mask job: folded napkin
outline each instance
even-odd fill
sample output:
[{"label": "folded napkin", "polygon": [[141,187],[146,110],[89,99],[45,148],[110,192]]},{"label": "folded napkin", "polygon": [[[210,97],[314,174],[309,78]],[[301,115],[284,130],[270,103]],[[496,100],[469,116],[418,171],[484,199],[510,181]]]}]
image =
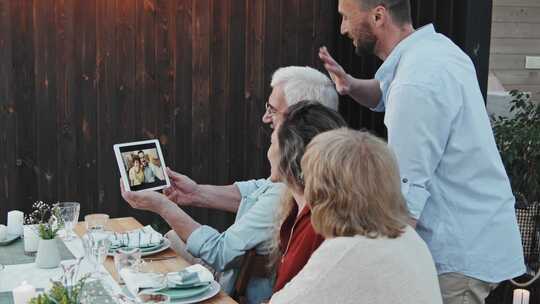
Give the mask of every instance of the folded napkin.
[{"label": "folded napkin", "polygon": [[129,268],[125,268],[121,269],[119,274],[125,283],[128,289],[133,295],[137,295],[142,291],[146,291],[168,293],[167,291],[183,289],[199,289],[203,291],[207,290],[203,287],[209,287],[211,282],[214,280],[212,273],[206,268],[198,263],[194,265],[190,266],[179,272],[174,272],[165,274],[138,272],[136,270]]},{"label": "folded napkin", "polygon": [[163,236],[152,228],[151,226],[145,226],[145,227],[130,231],[122,233],[113,233],[110,238],[111,244],[111,249],[115,250],[119,248],[146,248],[160,246],[163,242]]}]

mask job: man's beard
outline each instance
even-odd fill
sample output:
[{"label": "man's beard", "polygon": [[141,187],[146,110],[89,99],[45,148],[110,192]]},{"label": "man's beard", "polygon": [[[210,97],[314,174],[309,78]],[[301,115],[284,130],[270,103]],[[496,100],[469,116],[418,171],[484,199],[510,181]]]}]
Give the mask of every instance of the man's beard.
[{"label": "man's beard", "polygon": [[368,24],[363,24],[362,27],[366,30],[359,31],[355,36],[360,38],[355,40],[355,52],[358,56],[373,55],[375,51],[375,47],[377,42],[377,38],[369,28]]},{"label": "man's beard", "polygon": [[376,39],[368,39],[370,40],[364,39],[362,42],[358,41],[356,42],[355,51],[356,55],[361,56],[373,55],[376,43]]}]

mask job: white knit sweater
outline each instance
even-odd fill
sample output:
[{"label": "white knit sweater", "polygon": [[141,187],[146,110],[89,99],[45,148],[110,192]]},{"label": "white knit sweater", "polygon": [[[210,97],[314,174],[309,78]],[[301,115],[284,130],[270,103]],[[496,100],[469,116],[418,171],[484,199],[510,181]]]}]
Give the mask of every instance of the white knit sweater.
[{"label": "white knit sweater", "polygon": [[271,304],[290,303],[323,303],[402,304],[442,304],[437,274],[432,257],[425,243],[411,227],[407,227],[405,233],[396,239],[381,238],[371,239],[362,236],[348,237],[340,237],[326,240],[314,253],[302,271],[278,293],[274,294],[271,300]]}]

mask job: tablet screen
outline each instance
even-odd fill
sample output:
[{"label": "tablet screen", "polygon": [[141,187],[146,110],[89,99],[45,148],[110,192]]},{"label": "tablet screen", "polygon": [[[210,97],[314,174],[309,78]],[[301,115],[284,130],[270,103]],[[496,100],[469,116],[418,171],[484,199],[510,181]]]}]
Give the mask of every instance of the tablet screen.
[{"label": "tablet screen", "polygon": [[137,191],[149,189],[160,189],[167,185],[167,183],[164,162],[156,144],[156,142],[152,142],[128,144],[121,144],[118,148],[122,162],[125,175],[122,176],[127,177],[129,185],[131,191]]}]

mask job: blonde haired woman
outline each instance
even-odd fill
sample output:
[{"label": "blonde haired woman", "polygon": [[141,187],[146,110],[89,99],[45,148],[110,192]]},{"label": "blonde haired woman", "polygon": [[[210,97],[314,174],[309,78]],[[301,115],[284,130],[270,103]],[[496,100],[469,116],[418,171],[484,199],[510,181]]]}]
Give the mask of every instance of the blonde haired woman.
[{"label": "blonde haired woman", "polygon": [[398,168],[395,160],[385,142],[368,133],[343,128],[319,134],[309,145],[301,163],[305,184],[305,197],[312,210],[311,220],[315,230],[326,238],[325,242],[315,251],[306,265],[296,277],[271,299],[271,303],[310,303],[437,304],[442,303],[435,267],[431,256],[425,243],[407,223],[409,216],[401,192]]}]

